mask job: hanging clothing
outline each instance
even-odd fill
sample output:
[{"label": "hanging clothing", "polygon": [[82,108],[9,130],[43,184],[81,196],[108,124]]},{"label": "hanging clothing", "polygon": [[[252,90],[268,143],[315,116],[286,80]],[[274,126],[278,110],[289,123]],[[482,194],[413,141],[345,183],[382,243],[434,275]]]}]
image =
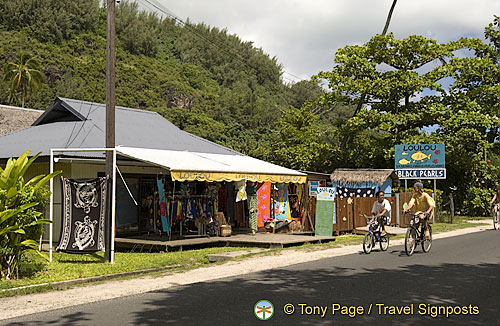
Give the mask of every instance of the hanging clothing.
[{"label": "hanging clothing", "polygon": [[258,204],[257,221],[258,227],[263,227],[265,222],[271,221],[270,210],[270,206],[271,182],[261,184],[257,191]]},{"label": "hanging clothing", "polygon": [[278,198],[276,199],[275,214],[275,218],[278,219],[287,219],[288,207],[288,198],[287,200],[288,194],[288,187],[286,183],[280,183],[282,184],[278,184]]},{"label": "hanging clothing", "polygon": [[257,214],[258,212],[258,198],[255,194],[255,196],[249,196],[249,203],[248,201],[249,209],[249,223],[252,233],[254,234],[257,232],[258,228]]},{"label": "hanging clothing", "polygon": [[226,208],[227,206],[227,200],[229,195],[227,187],[224,185],[222,185],[218,191],[218,210],[219,212],[223,212],[226,216],[227,214]]},{"label": "hanging clothing", "polygon": [[236,198],[236,202],[247,200],[246,186],[246,182],[245,181],[241,181],[236,184],[236,186],[238,190]]},{"label": "hanging clothing", "polygon": [[162,230],[169,235],[170,235],[170,226],[167,217],[166,201],[165,190],[163,182],[161,179],[157,179],[158,192],[159,196],[160,213]]}]

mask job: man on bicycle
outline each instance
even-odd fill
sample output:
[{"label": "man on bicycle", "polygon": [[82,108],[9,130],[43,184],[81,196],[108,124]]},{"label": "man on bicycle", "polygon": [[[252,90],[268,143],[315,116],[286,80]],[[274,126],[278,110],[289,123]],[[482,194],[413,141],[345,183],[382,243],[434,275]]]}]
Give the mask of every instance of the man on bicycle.
[{"label": "man on bicycle", "polygon": [[430,233],[428,227],[428,221],[432,216],[433,210],[435,206],[435,203],[431,196],[424,192],[423,191],[423,184],[420,182],[416,182],[414,185],[414,193],[411,199],[407,208],[402,212],[404,213],[408,212],[414,205],[416,209],[415,214],[419,216],[420,220],[423,224],[425,231],[425,237],[430,239]]},{"label": "man on bicycle", "polygon": [[381,236],[384,236],[386,233],[385,228],[385,224],[389,224],[391,219],[391,205],[388,200],[384,198],[384,191],[378,191],[376,195],[377,199],[374,203],[371,213],[372,213],[372,220],[376,218],[378,222],[381,227],[382,233],[381,231]]},{"label": "man on bicycle", "polygon": [[[494,196],[490,202],[490,207],[493,207],[493,213],[495,213],[498,208],[499,207],[495,204],[498,204],[500,203],[500,186],[497,190],[497,192]],[[493,204],[494,204],[496,205],[494,207]]]}]

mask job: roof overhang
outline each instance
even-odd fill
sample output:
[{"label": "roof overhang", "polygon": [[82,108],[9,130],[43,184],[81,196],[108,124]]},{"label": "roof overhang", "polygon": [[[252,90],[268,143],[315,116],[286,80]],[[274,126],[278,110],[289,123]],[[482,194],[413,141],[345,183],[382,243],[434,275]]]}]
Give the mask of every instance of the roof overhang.
[{"label": "roof overhang", "polygon": [[234,181],[239,181],[244,180],[262,183],[262,182],[285,183],[305,183],[307,176],[306,174],[247,156],[235,154],[234,155],[179,151],[139,148],[118,146],[116,148],[117,154],[162,167],[170,171],[172,179],[176,181],[205,181],[209,182]]}]

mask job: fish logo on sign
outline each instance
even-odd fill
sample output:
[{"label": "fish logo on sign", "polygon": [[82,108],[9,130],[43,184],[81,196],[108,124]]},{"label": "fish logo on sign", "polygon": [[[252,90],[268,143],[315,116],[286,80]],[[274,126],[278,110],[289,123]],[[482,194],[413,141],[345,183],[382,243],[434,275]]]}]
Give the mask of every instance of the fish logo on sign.
[{"label": "fish logo on sign", "polygon": [[410,161],[405,158],[404,158],[400,160],[399,161],[398,163],[402,165],[405,165],[411,163],[411,161]]},{"label": "fish logo on sign", "polygon": [[413,162],[420,161],[420,162],[424,162],[424,159],[426,159],[430,160],[432,153],[427,155],[420,151],[418,151],[411,155],[411,157],[413,160]]}]

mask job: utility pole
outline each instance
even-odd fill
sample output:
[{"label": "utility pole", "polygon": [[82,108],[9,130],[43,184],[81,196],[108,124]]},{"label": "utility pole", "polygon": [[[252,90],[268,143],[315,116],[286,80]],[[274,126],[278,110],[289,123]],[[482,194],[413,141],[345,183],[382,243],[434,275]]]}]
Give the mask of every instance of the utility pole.
[{"label": "utility pole", "polygon": [[[105,142],[106,148],[115,148],[115,0],[107,0],[107,31],[106,54],[106,127]],[[111,205],[115,205],[112,199],[109,195],[111,187],[110,186],[114,180],[112,180],[113,172],[113,153],[109,151],[106,151],[106,175],[111,182],[108,182],[108,200],[109,204],[107,217],[105,225],[105,261],[110,262],[111,260],[111,232],[115,232],[111,228]]]}]

